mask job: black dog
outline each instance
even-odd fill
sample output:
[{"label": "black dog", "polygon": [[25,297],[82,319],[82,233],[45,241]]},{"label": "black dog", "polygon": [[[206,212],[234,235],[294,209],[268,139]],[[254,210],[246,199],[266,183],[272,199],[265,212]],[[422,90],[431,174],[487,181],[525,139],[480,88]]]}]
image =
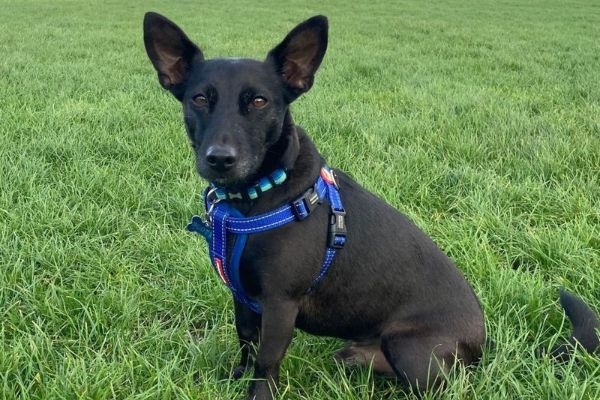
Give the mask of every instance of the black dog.
[{"label": "black dog", "polygon": [[[313,17],[294,28],[281,43],[271,50],[264,62],[246,59],[205,59],[200,49],[172,22],[157,13],[147,13],[144,20],[144,40],[148,55],[157,71],[161,85],[182,102],[186,130],[195,155],[198,173],[213,184],[207,200],[209,217],[217,218],[212,207],[225,204],[246,216],[258,216],[301,199],[309,210],[296,220],[275,229],[249,235],[240,254],[239,280],[247,298],[236,295],[235,316],[242,356],[233,376],[239,377],[247,367],[252,348],[259,343],[254,365],[254,378],[249,399],[271,399],[281,362],[296,327],[314,334],[338,337],[349,341],[348,345],[337,353],[338,358],[350,364],[371,364],[377,372],[396,375],[402,382],[420,391],[438,386],[449,369],[458,362],[467,365],[480,359],[486,336],[482,309],[472,289],[448,257],[420,230],[402,214],[362,188],[344,173],[336,171],[337,179],[330,173],[324,190],[315,187],[325,162],[303,129],[293,123],[289,107],[296,98],[310,89],[327,47],[328,20],[322,16]],[[578,299],[564,293],[563,304],[576,326],[576,338],[590,351],[599,343],[594,330],[598,325],[593,312]],[[344,212],[336,212],[332,195],[324,196],[331,191],[340,194]],[[328,273],[322,260],[331,248],[335,257]],[[232,237],[221,243],[224,255],[233,248]],[[227,256],[214,265],[227,281],[227,271],[222,271]],[[283,180],[274,183],[273,171],[283,171]],[[559,348],[557,354],[565,354],[567,348]]]}]

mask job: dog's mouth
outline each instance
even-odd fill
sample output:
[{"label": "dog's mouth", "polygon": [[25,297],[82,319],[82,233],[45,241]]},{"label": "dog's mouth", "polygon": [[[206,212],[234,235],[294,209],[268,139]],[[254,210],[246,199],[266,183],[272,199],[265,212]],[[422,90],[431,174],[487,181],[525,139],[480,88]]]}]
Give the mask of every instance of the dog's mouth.
[{"label": "dog's mouth", "polygon": [[208,166],[206,165],[198,165],[198,172],[201,177],[211,183],[219,187],[230,190],[240,190],[249,186],[258,179],[256,172],[257,168],[253,168],[251,162],[243,162],[226,171],[216,171]]},{"label": "dog's mouth", "polygon": [[237,189],[247,187],[249,179],[235,175],[230,176],[221,174],[217,175],[211,174],[206,174],[208,175],[201,174],[201,177],[216,186],[226,189]]},{"label": "dog's mouth", "polygon": [[217,178],[209,181],[216,186],[227,189],[232,190],[242,189],[249,185],[247,185],[245,180],[241,180],[222,178]]}]

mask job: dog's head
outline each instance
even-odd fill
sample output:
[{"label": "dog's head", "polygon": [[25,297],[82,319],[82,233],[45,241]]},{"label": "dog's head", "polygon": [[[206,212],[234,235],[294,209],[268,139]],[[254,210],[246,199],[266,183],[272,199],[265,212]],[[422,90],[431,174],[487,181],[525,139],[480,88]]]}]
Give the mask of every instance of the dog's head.
[{"label": "dog's head", "polygon": [[289,116],[288,107],[297,97],[311,88],[315,74],[324,56],[327,45],[327,19],[322,16],[313,17],[296,26],[283,41],[269,52],[265,61],[246,59],[205,59],[202,52],[177,25],[161,15],[149,12],[144,17],[144,41],[147,53],[158,74],[160,84],[182,102],[185,125],[191,145],[195,152],[197,172],[204,178],[221,186],[231,187],[247,185],[270,168],[290,168],[298,152],[298,139]]}]

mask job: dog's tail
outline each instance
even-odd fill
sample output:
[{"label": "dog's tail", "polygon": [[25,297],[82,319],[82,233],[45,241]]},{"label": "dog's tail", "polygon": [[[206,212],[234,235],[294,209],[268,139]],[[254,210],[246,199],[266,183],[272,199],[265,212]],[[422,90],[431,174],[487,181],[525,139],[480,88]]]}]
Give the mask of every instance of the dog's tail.
[{"label": "dog's tail", "polygon": [[594,353],[600,351],[600,340],[597,331],[600,327],[600,323],[595,312],[581,299],[561,288],[560,293],[560,302],[573,327],[572,335],[567,343],[556,346],[551,353],[551,357],[559,361],[566,361],[570,359],[573,354],[574,345],[582,346],[588,353]]}]

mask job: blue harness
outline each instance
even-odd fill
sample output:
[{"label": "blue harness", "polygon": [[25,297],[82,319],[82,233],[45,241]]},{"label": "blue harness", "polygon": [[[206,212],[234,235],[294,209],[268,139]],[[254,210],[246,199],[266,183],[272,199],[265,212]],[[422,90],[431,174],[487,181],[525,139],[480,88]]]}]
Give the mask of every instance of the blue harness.
[{"label": "blue harness", "polygon": [[[240,260],[249,235],[277,228],[292,222],[305,220],[323,200],[327,199],[330,207],[330,218],[326,251],[321,268],[312,285],[307,289],[307,293],[311,292],[325,276],[333,261],[337,249],[343,248],[346,238],[345,212],[341,200],[333,171],[327,167],[323,167],[315,184],[297,199],[272,211],[247,218],[230,204],[221,200],[228,200],[222,190],[210,187],[205,191],[204,202],[207,220],[203,221],[199,216],[194,216],[187,229],[204,237],[208,243],[210,259],[213,267],[223,282],[230,290],[236,299],[257,313],[261,313],[260,304],[249,297],[241,283],[240,272]],[[235,238],[231,258],[227,253],[228,234],[234,234]]]}]

